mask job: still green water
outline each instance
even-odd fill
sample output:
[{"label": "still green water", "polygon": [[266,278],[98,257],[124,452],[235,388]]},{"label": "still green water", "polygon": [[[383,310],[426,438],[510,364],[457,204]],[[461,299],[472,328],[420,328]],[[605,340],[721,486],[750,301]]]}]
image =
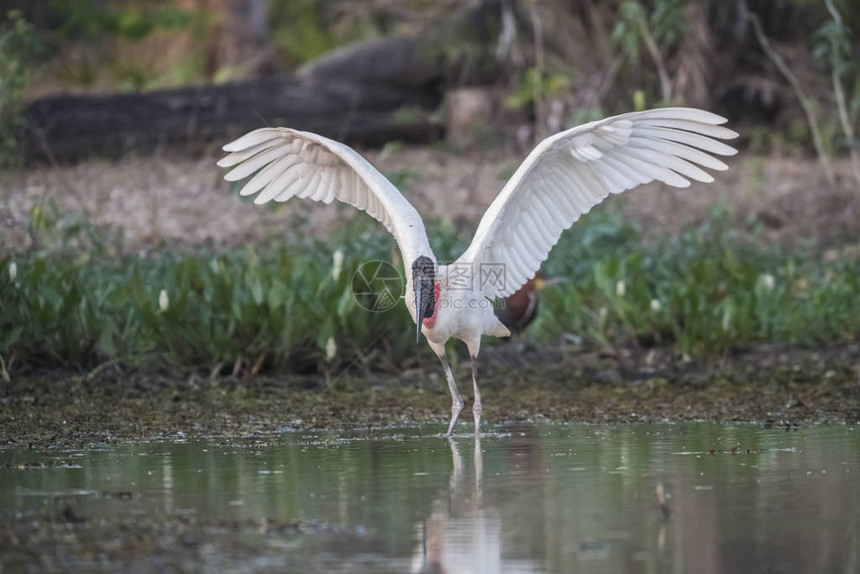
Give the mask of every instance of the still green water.
[{"label": "still green water", "polygon": [[[846,425],[789,430],[743,425],[684,424],[607,426],[543,425],[507,428],[476,439],[472,436],[440,437],[437,427],[343,433],[291,433],[247,441],[179,440],[83,451],[40,453],[16,451],[0,452],[0,520],[20,520],[52,512],[59,500],[73,500],[76,514],[93,517],[188,515],[207,520],[303,520],[305,534],[284,535],[284,544],[244,562],[210,561],[206,570],[219,571],[218,563],[239,571],[307,571],[681,573],[802,572],[851,574],[860,571],[860,430]],[[33,470],[15,468],[20,463],[63,460],[59,467]],[[666,495],[665,505],[659,502],[660,484]]]}]

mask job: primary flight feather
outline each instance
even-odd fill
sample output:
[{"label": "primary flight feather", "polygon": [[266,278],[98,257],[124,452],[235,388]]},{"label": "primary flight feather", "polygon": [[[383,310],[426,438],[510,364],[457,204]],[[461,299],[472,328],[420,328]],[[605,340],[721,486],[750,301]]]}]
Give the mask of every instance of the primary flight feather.
[{"label": "primary flight feather", "polygon": [[[374,167],[350,147],[319,135],[285,128],[260,128],[224,146],[227,155],[217,165],[233,168],[224,178],[235,182],[253,175],[240,191],[240,195],[256,195],[254,202],[286,201],[294,196],[329,203],[336,199],[364,211],[383,224],[395,238],[411,273],[407,273],[406,304],[417,326],[418,337],[422,332],[442,363],[452,397],[452,416],[447,432],[451,434],[463,404],[445,356],[445,342],[452,337],[464,341],[469,348],[473,372],[475,433],[479,431],[481,410],[476,361],[482,335],[506,336],[509,332],[497,319],[488,300],[510,295],[532,278],[566,229],[607,197],[656,180],[675,187],[689,187],[691,180],[708,183],[714,179],[705,169],[721,171],[729,168],[715,156],[733,156],[737,150],[717,140],[737,138],[737,134],[721,125],[727,120],[709,112],[688,108],[664,108],[620,115],[576,127],[546,138],[531,152],[486,211],[466,252],[452,265],[438,265],[429,244],[421,216],[403,195]],[[496,272],[483,277],[484,269]]]}]

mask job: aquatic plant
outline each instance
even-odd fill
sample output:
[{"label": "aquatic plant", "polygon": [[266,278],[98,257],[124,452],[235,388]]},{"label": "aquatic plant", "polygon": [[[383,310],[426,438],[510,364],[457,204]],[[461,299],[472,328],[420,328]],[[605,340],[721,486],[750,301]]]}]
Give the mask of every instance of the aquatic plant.
[{"label": "aquatic plant", "polygon": [[699,226],[675,239],[642,246],[640,231],[623,223],[618,212],[611,212],[601,221],[591,216],[590,223],[573,228],[547,263],[549,274],[569,276],[572,280],[541,295],[547,311],[537,321],[534,332],[540,341],[550,341],[566,330],[596,341],[632,345],[675,345],[686,355],[697,356],[723,353],[759,342],[814,345],[850,340],[860,332],[859,261],[846,257],[825,261],[812,247],[788,252],[778,246],[741,240],[735,230],[739,224],[731,210],[718,208]]},{"label": "aquatic plant", "polygon": [[[108,254],[106,245],[88,225],[34,226],[38,250],[0,256],[0,368],[7,376],[30,366],[46,365],[89,370],[108,365],[202,371],[214,374],[273,372],[319,372],[346,369],[399,370],[423,350],[402,334],[410,332],[409,315],[397,306],[388,312],[372,313],[360,308],[353,295],[353,276],[359,265],[369,260],[391,261],[394,247],[384,232],[364,218],[357,218],[328,244],[307,240],[272,248],[233,250],[224,253],[157,251],[145,257]],[[762,342],[815,345],[851,340],[860,332],[860,261],[847,257],[822,258],[812,248],[790,251],[761,242],[741,240],[734,230],[739,226],[730,210],[718,210],[698,226],[675,238],[651,243],[614,208],[587,217],[564,236],[543,268],[549,276],[567,276],[570,280],[541,292],[543,311],[526,336],[545,346],[573,337],[606,345],[673,346],[688,356],[714,355]],[[451,260],[464,245],[453,225],[435,222],[432,230],[440,260]],[[66,229],[59,239],[47,227]]]}]

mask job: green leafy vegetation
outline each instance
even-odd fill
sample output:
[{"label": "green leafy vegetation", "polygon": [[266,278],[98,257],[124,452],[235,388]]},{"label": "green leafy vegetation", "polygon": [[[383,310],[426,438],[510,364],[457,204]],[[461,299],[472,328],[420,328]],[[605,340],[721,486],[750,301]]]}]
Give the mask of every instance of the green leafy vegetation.
[{"label": "green leafy vegetation", "polygon": [[17,138],[19,132],[23,125],[22,113],[26,91],[33,73],[32,63],[40,49],[40,44],[33,32],[31,25],[17,11],[10,11],[7,16],[7,21],[0,26],[0,101],[0,169],[16,165],[21,160]]},{"label": "green leafy vegetation", "polygon": [[565,331],[577,333],[590,340],[609,344],[644,345],[676,345],[682,353],[692,356],[729,352],[757,342],[815,345],[851,340],[860,332],[860,299],[860,261],[840,259],[825,262],[812,248],[793,252],[742,241],[734,231],[739,225],[730,209],[715,210],[708,221],[675,239],[643,247],[639,230],[624,224],[619,215],[612,212],[575,229],[564,237],[547,267],[551,275],[568,276],[571,280],[562,288],[550,289],[541,297],[548,309],[534,330],[541,339],[550,340]]},{"label": "green leafy vegetation", "polygon": [[205,52],[208,38],[212,37],[217,18],[212,14],[176,5],[155,2],[137,3],[125,2],[107,3],[96,0],[53,0],[50,4],[51,19],[42,22],[42,33],[54,54],[52,70],[57,77],[74,86],[90,88],[109,85],[114,89],[137,91],[204,80],[205,74]]},{"label": "green leafy vegetation", "polygon": [[[399,369],[419,352],[409,334],[415,328],[402,304],[387,312],[371,313],[359,307],[353,296],[353,273],[367,260],[391,261],[398,253],[390,237],[365,218],[358,218],[328,244],[307,240],[276,248],[235,250],[223,253],[157,251],[147,258],[107,254],[106,242],[86,224],[67,222],[44,224],[51,210],[34,212],[32,230],[41,246],[31,253],[0,256],[0,366],[7,377],[29,365],[54,365],[86,370],[107,364],[227,373],[252,372],[322,372],[334,368]],[[860,262],[848,258],[825,260],[810,250],[790,252],[741,240],[733,231],[739,226],[730,210],[716,211],[708,221],[674,239],[646,245],[639,230],[625,222],[618,212],[608,209],[588,217],[565,236],[545,266],[548,275],[569,277],[569,281],[542,292],[543,311],[528,335],[546,345],[574,335],[602,345],[674,346],[689,356],[715,355],[760,342],[814,345],[850,340],[860,332]],[[449,223],[429,226],[439,260],[452,260],[466,242]]]},{"label": "green leafy vegetation", "polygon": [[546,97],[558,97],[570,88],[571,82],[570,78],[562,74],[547,72],[540,73],[536,68],[532,67],[524,72],[521,77],[505,100],[505,105],[514,108],[533,105],[536,92]]},{"label": "green leafy vegetation", "polygon": [[314,0],[277,0],[271,3],[269,21],[273,39],[288,66],[295,67],[325,53],[337,45],[332,32],[324,16],[325,3]]},{"label": "green leafy vegetation", "polygon": [[[365,358],[366,348],[389,329],[404,327],[408,318],[399,313],[376,314],[357,311],[350,284],[361,254],[388,260],[390,251],[377,236],[358,234],[336,277],[333,271],[333,249],[309,241],[260,253],[250,249],[220,254],[158,252],[150,258],[106,256],[102,241],[89,241],[90,227],[69,222],[43,226],[48,209],[37,209],[31,219],[42,248],[29,255],[0,258],[0,352],[9,368],[16,362],[42,362],[76,368],[92,368],[105,361],[181,368],[221,370],[266,368],[315,371],[320,366],[329,337],[336,339],[342,358]],[[397,329],[387,338],[397,356],[405,354]],[[43,230],[49,228],[66,229],[57,235]],[[89,251],[70,249],[71,245],[87,246]]]},{"label": "green leafy vegetation", "polygon": [[108,34],[114,34],[134,40],[139,40],[157,30],[183,30],[193,22],[193,13],[177,6],[164,5],[124,6],[113,6],[91,0],[52,0],[52,6],[61,24],[57,31],[65,37],[74,38],[96,38]]}]

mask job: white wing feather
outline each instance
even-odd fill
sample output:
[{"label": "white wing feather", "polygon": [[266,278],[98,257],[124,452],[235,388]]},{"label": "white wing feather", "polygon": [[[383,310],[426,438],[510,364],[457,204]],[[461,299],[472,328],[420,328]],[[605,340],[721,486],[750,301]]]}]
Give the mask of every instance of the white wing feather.
[{"label": "white wing feather", "polygon": [[240,191],[240,195],[247,196],[256,194],[255,203],[260,204],[272,201],[284,202],[295,196],[329,204],[336,199],[364,211],[382,223],[395,237],[407,266],[420,255],[428,256],[435,260],[428,242],[423,222],[419,214],[404,196],[374,167],[350,147],[316,134],[284,128],[262,128],[249,133],[222,147],[230,154],[218,162],[219,167],[234,167],[224,178],[228,181],[238,181],[253,175]]},{"label": "white wing feather", "polygon": [[712,138],[729,139],[737,137],[736,133],[719,125],[727,120],[712,113],[690,108],[665,108],[620,115],[574,128],[545,139],[531,152],[484,214],[472,243],[456,263],[477,265],[484,264],[504,264],[505,281],[480,285],[484,295],[491,298],[510,296],[536,273],[563,231],[607,197],[655,180],[677,187],[688,187],[691,181],[712,182],[714,178],[698,166],[719,171],[729,168],[711,154],[733,156],[737,150]]}]

